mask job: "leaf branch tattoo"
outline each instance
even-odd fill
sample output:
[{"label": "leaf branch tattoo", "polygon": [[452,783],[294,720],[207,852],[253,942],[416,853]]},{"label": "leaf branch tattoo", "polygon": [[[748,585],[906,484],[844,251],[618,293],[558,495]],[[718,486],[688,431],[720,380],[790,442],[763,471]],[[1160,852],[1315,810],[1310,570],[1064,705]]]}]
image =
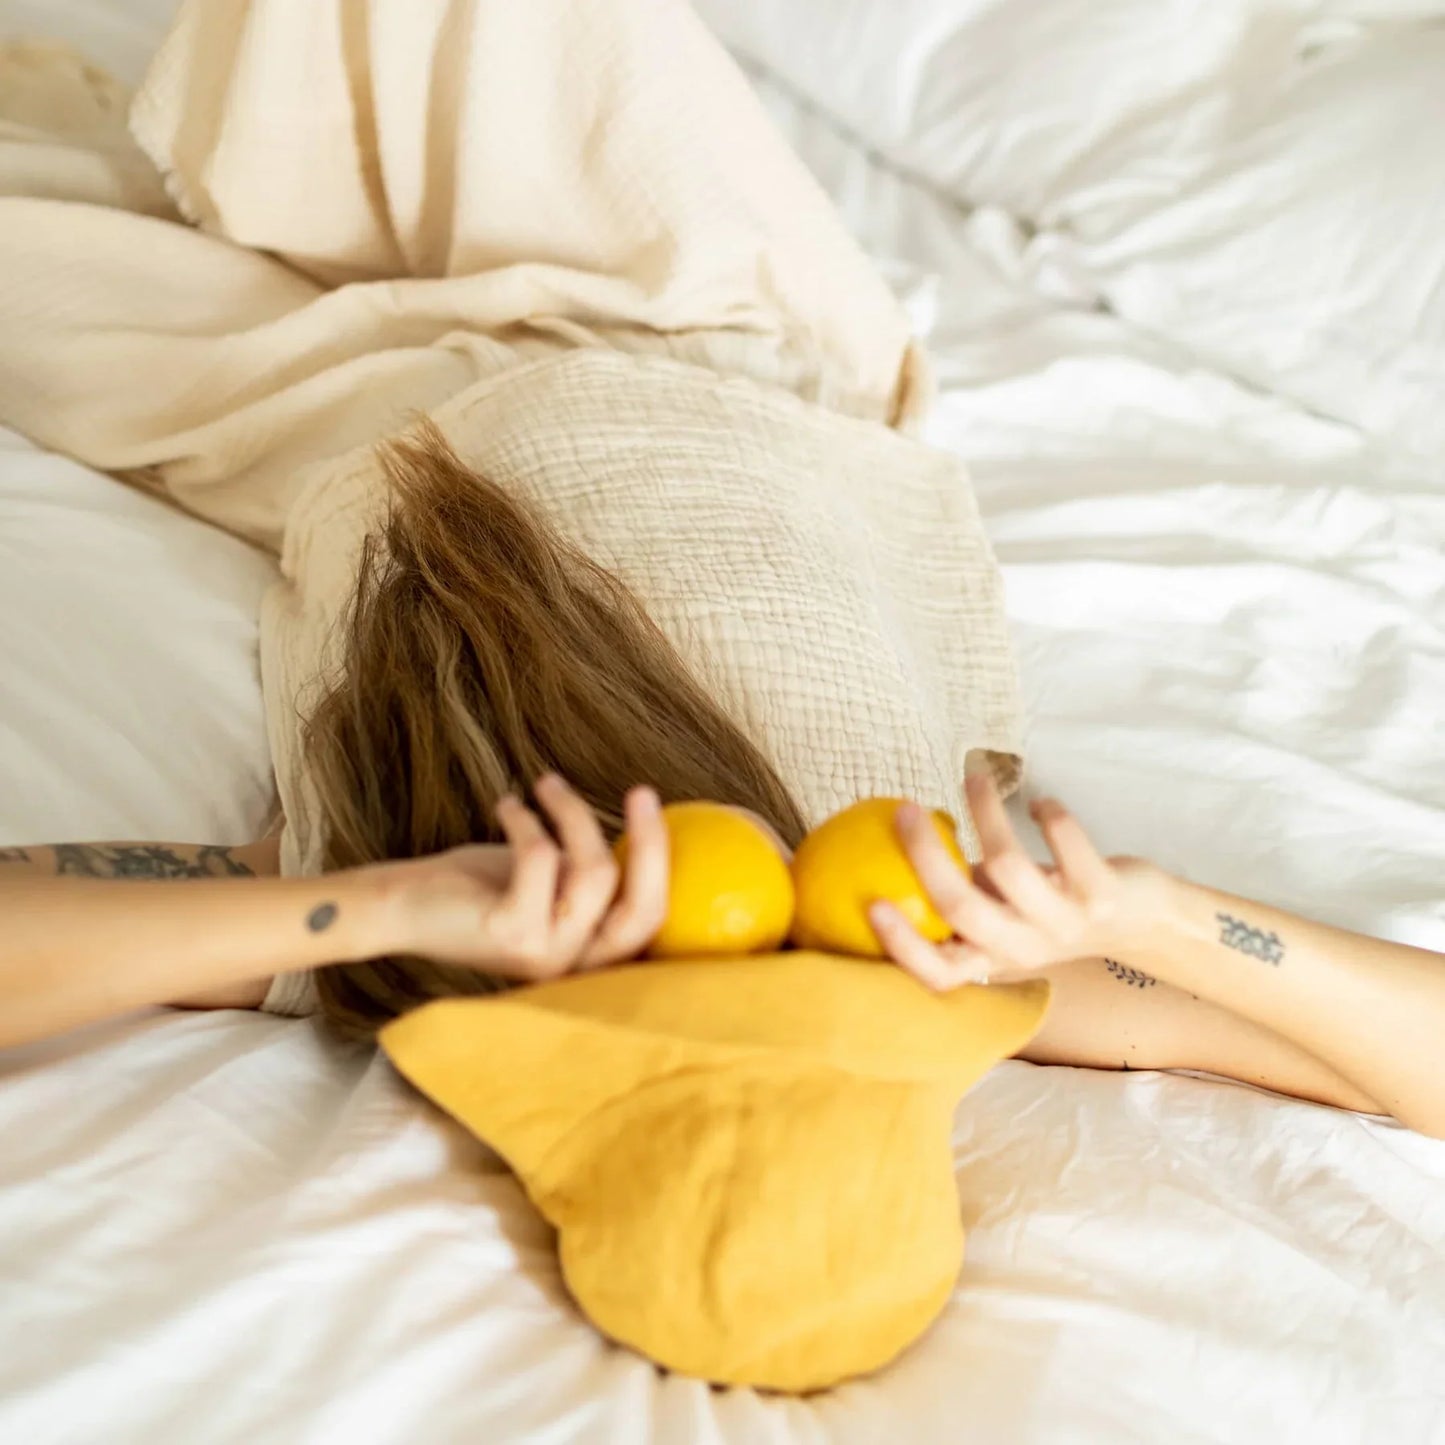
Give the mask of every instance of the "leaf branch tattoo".
[{"label": "leaf branch tattoo", "polygon": [[1153,986],[1157,983],[1157,979],[1145,972],[1122,964],[1113,959],[1105,958],[1105,962],[1108,973],[1127,986],[1136,987],[1142,989]]},{"label": "leaf branch tattoo", "polygon": [[235,858],[230,847],[204,846],[197,849],[193,858],[186,858],[165,845],[138,844],[116,845],[64,844],[54,848],[56,874],[63,876],[140,880],[166,880],[255,876],[253,870]]},{"label": "leaf branch tattoo", "polygon": [[0,865],[15,863],[26,863],[30,861],[29,854],[25,848],[15,847],[2,847],[0,851]]},{"label": "leaf branch tattoo", "polygon": [[1227,913],[1217,911],[1216,918],[1221,925],[1220,944],[1275,966],[1279,965],[1284,955],[1284,944],[1276,933],[1264,931],[1253,927]]}]

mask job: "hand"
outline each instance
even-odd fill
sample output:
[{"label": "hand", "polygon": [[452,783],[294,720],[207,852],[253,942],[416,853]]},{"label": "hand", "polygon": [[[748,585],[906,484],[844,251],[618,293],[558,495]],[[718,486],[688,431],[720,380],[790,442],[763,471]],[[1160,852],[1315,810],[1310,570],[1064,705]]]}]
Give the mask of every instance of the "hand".
[{"label": "hand", "polygon": [[407,953],[516,980],[537,981],[632,958],[640,954],[664,921],[668,894],[668,841],[657,795],[650,789],[635,789],[625,800],[625,816],[629,839],[628,864],[624,878],[592,810],[562,779],[551,775],[537,782],[535,793],[561,840],[555,842],[538,817],[516,798],[504,798],[495,811],[508,845],[469,845],[427,858],[379,865],[374,871],[385,897],[386,945],[372,951]]},{"label": "hand", "polygon": [[1059,802],[1044,799],[1029,806],[1057,865],[1042,868],[1025,853],[1012,828],[993,778],[983,773],[967,778],[966,796],[984,852],[971,883],[949,855],[925,809],[909,804],[899,810],[897,827],[905,849],[939,915],[956,931],[957,939],[936,946],[922,938],[894,906],[880,901],[870,909],[870,919],[889,956],[930,987],[947,990],[962,984],[1019,980],[1070,960],[1117,952],[1137,932],[1149,911],[1143,897],[1153,870],[1138,859],[1103,859],[1078,822]]}]

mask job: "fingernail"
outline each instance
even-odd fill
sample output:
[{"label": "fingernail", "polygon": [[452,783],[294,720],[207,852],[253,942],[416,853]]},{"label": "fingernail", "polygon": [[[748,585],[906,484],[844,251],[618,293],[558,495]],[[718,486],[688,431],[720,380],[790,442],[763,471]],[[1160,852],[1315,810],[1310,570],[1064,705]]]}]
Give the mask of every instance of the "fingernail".
[{"label": "fingernail", "polygon": [[870,922],[877,927],[889,927],[897,921],[899,915],[894,906],[885,901],[877,901],[868,906],[867,912]]},{"label": "fingernail", "polygon": [[923,815],[923,811],[920,805],[911,801],[905,801],[898,807],[896,815],[896,824],[901,828],[908,828],[917,824]]},{"label": "fingernail", "polygon": [[539,777],[534,786],[534,791],[539,791],[545,788],[554,788],[563,782],[561,775],[554,771],[549,771]]}]

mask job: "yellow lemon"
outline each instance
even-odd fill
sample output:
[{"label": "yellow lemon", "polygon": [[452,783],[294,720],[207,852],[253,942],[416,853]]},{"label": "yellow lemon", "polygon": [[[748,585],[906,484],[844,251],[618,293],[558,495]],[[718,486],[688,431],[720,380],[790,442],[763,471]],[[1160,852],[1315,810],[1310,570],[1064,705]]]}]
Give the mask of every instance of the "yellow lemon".
[{"label": "yellow lemon", "polygon": [[[789,868],[774,842],[757,822],[740,810],[717,803],[700,801],[671,804],[662,809],[670,846],[669,897],[666,921],[647,951],[652,958],[694,958],[773,951],[782,944],[792,923],[794,894]],[[617,859],[625,865],[626,839],[617,844]]]},{"label": "yellow lemon", "polygon": [[[903,799],[864,799],[826,820],[805,837],[791,862],[796,901],[792,941],[800,947],[874,958],[886,956],[866,914],[870,904],[884,899],[894,904],[924,937],[938,943],[953,932],[933,908],[903,848],[895,827],[895,817]],[[946,813],[935,812],[934,823],[952,857],[967,874],[968,866],[957,842],[954,822]]]}]

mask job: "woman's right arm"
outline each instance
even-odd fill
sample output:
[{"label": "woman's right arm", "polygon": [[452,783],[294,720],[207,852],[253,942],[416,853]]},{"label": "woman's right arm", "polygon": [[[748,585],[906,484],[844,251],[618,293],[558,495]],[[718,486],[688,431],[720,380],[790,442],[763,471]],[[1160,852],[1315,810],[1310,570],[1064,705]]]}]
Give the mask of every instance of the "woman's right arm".
[{"label": "woman's right arm", "polygon": [[149,1006],[258,991],[272,975],[394,954],[413,954],[518,980],[540,979],[636,957],[660,928],[667,906],[668,842],[656,793],[636,789],[626,798],[627,867],[621,871],[590,808],[564,781],[547,777],[535,786],[556,837],[516,798],[503,799],[496,812],[507,845],[470,845],[425,858],[400,860],[299,879],[252,876],[274,858],[275,840],[239,850],[124,844],[5,850],[0,868],[0,1047],[24,1043]]},{"label": "woman's right arm", "polygon": [[274,836],[245,845],[233,846],[137,842],[114,842],[15,847],[0,847],[0,886],[23,878],[68,877],[99,879],[169,881],[189,879],[268,876],[279,874],[279,838]]},{"label": "woman's right arm", "polygon": [[186,884],[89,876],[39,876],[5,865],[0,878],[0,1047],[32,1041],[127,1012],[182,1000],[257,1004],[274,973],[310,968],[352,957],[378,929],[376,889],[362,870],[315,879],[204,876]]},{"label": "woman's right arm", "polygon": [[[136,841],[0,847],[0,885],[28,879],[65,877],[137,881],[175,881],[208,878],[242,878],[272,876],[279,874],[279,831],[264,839],[245,845],[202,845]],[[231,1008],[253,1009],[262,1006],[273,980],[267,976],[219,987],[189,990],[183,995],[163,1001],[175,1006],[200,1009]]]}]

